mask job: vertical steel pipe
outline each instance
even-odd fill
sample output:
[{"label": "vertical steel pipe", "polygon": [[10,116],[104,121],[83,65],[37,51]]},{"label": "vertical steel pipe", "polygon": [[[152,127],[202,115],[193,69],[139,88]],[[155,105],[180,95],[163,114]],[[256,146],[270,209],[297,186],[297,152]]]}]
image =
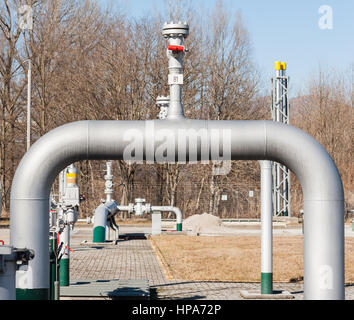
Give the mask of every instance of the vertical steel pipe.
[{"label": "vertical steel pipe", "polygon": [[273,250],[272,227],[272,218],[273,214],[272,201],[272,165],[271,161],[266,161],[264,160],[259,162],[261,169],[261,294],[272,294],[273,290]]},{"label": "vertical steel pipe", "polygon": [[184,114],[182,104],[182,95],[183,73],[183,58],[185,50],[183,44],[183,40],[188,37],[189,33],[189,27],[187,23],[180,23],[182,22],[175,23],[171,22],[170,24],[165,23],[162,32],[163,36],[167,39],[168,43],[167,55],[168,59],[168,63],[169,76],[168,74],[170,89],[170,99],[167,117],[169,119],[179,119],[184,118]]}]

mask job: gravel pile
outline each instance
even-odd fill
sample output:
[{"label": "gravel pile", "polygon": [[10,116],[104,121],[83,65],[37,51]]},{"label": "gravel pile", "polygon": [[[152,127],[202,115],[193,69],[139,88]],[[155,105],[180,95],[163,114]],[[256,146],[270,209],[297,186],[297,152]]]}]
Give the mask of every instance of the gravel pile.
[{"label": "gravel pile", "polygon": [[219,217],[206,213],[202,214],[196,214],[189,217],[183,221],[183,231],[189,231],[195,233],[206,233],[210,234],[215,233],[236,232],[232,229],[222,225],[222,221]]}]

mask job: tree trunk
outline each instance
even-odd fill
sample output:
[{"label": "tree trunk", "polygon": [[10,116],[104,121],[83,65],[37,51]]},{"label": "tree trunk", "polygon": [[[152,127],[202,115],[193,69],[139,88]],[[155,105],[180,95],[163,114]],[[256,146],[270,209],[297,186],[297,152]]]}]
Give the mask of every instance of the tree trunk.
[{"label": "tree trunk", "polygon": [[200,200],[204,185],[205,178],[202,178],[200,190],[198,196],[195,207],[194,211],[197,211],[199,207],[200,203]]},{"label": "tree trunk", "polygon": [[[210,190],[209,209],[209,214],[213,215],[214,211],[215,193],[215,177],[212,172],[210,186],[209,188]],[[213,162],[212,168],[214,167],[214,163]]]}]

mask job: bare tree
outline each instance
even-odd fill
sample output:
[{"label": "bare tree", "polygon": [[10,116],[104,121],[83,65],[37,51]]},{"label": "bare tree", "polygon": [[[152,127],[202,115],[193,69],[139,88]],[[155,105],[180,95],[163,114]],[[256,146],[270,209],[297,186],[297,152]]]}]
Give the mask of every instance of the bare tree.
[{"label": "bare tree", "polygon": [[[353,138],[353,128],[354,110],[351,104],[351,93],[348,78],[343,74],[330,70],[324,70],[322,69],[309,81],[305,92],[301,92],[299,97],[293,101],[293,112],[294,117],[293,124],[307,132],[323,145],[334,160],[338,168],[341,175],[344,187],[346,200],[353,199],[353,179],[354,165],[351,158],[354,151]],[[296,193],[301,188],[294,177],[292,193]],[[297,196],[298,202],[293,204],[298,212],[302,203],[302,197]],[[354,203],[350,203],[353,207]]]},{"label": "bare tree", "polygon": [[15,18],[19,4],[17,1],[10,1],[4,0],[0,7],[0,102],[0,130],[1,134],[0,145],[0,182],[2,186],[2,205],[6,211],[10,187],[9,183],[14,173],[18,158],[22,156],[18,154],[22,148],[17,149],[17,145],[20,141],[17,135],[17,122],[22,115],[21,121],[23,121],[21,102],[21,95],[27,82],[21,76],[21,68],[18,49],[22,30]]}]

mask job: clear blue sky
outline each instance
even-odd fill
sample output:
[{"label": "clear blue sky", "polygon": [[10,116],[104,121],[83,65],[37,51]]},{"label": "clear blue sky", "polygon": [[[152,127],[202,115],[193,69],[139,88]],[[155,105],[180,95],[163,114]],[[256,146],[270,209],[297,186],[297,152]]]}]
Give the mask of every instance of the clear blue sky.
[{"label": "clear blue sky", "polygon": [[[244,22],[249,32],[253,49],[253,56],[254,60],[261,70],[265,80],[269,79],[274,73],[274,61],[279,60],[287,62],[288,68],[287,73],[290,77],[292,96],[302,87],[309,77],[317,71],[320,66],[324,68],[334,68],[344,71],[354,62],[354,0],[224,0],[224,6],[230,8],[229,13],[241,11]],[[129,16],[137,17],[156,10],[163,11],[167,1],[163,0],[100,0],[102,6],[112,1],[114,7],[122,9]],[[319,13],[319,8],[323,5],[329,5],[333,11],[333,30],[324,30],[319,27],[319,21],[323,14]],[[207,9],[214,9],[218,0],[193,0],[192,4],[196,7],[202,6]]]}]

